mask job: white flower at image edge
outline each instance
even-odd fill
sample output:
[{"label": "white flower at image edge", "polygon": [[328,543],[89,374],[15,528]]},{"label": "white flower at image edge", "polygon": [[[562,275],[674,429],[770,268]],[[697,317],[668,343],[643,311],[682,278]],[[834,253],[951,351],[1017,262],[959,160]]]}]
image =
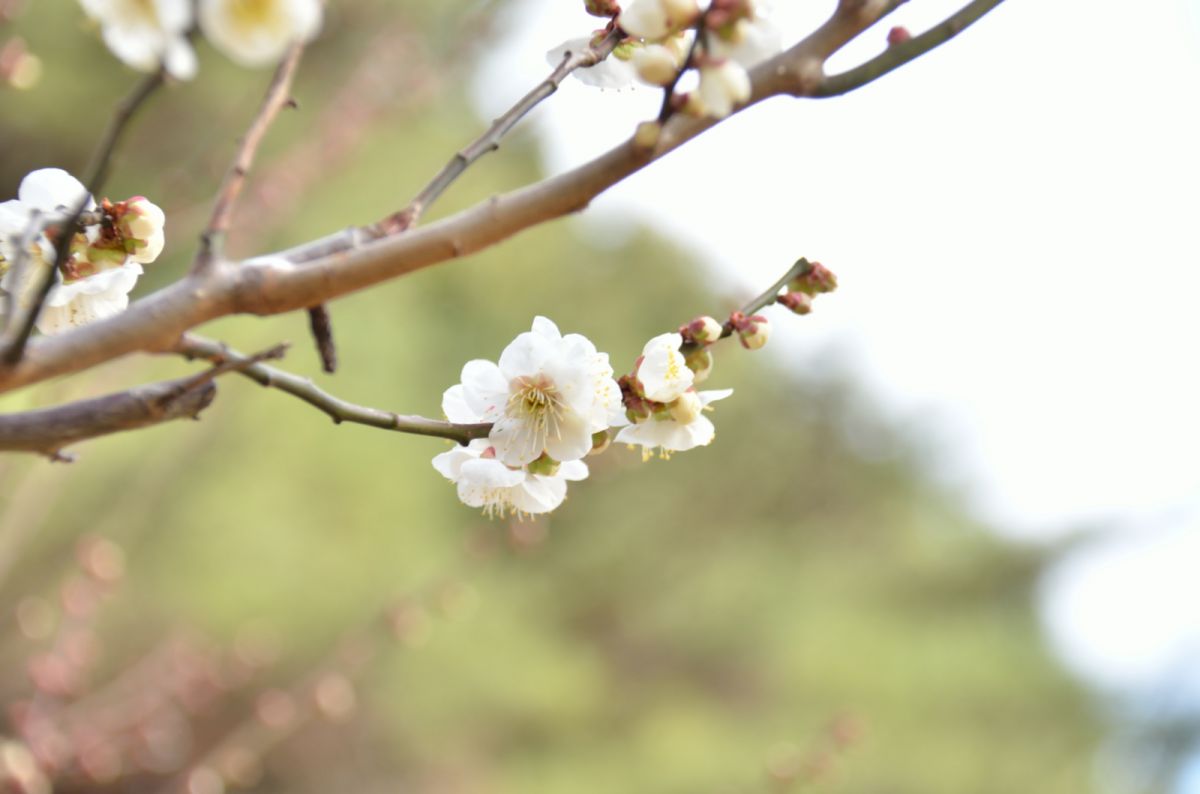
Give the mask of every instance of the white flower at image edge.
[{"label": "white flower at image edge", "polygon": [[542,316],[533,320],[532,330],[521,334],[503,350],[498,364],[484,360],[469,361],[462,370],[461,401],[465,408],[455,417],[446,402],[458,399],[455,386],[448,390],[443,404],[450,421],[494,422],[489,438],[499,460],[510,466],[521,466],[538,459],[544,452],[558,462],[578,460],[591,451],[594,433],[625,423],[619,387],[613,377],[607,354],[599,353],[591,342],[579,334],[562,335],[555,324]]},{"label": "white flower at image edge", "polygon": [[[140,262],[131,258],[118,265],[107,267],[85,277],[63,284],[61,274],[55,273],[56,284],[51,288],[37,321],[38,330],[46,334],[53,334],[118,314],[128,306],[128,295],[143,272]],[[87,195],[86,211],[94,209],[95,204],[80,181],[61,169],[48,168],[33,171],[24,178],[19,188],[17,199],[0,203],[0,256],[7,260],[14,259],[16,246],[33,215],[61,215],[72,210]],[[0,289],[15,296],[21,308],[30,309],[39,274],[53,265],[55,249],[43,235],[30,252],[30,256],[20,274],[8,266],[0,283]],[[142,198],[140,209],[150,220],[147,230],[161,236],[161,209]],[[151,244],[161,250],[161,240],[155,239]]]},{"label": "white flower at image edge", "polygon": [[588,476],[588,468],[581,460],[563,462],[554,475],[532,474],[520,468],[510,468],[489,454],[494,450],[489,439],[475,439],[466,447],[459,446],[432,459],[434,468],[449,480],[455,482],[460,500],[471,507],[483,508],[489,516],[502,516],[510,512],[521,514],[539,514],[552,511],[562,503],[566,496],[567,482],[583,480]]},{"label": "white flower at image edge", "polygon": [[109,50],[122,62],[140,71],[151,72],[163,66],[170,75],[181,80],[191,79],[197,71],[196,56],[186,34],[192,23],[192,5],[190,0],[79,0],[85,12],[101,26],[102,36]]},{"label": "white flower at image edge", "polygon": [[715,436],[715,426],[702,412],[710,403],[729,397],[733,392],[732,388],[697,392],[693,392],[698,401],[698,406],[685,421],[675,418],[661,418],[654,416],[642,422],[622,428],[616,436],[615,442],[643,446],[643,456],[648,459],[656,448],[665,452],[684,451],[711,443]]},{"label": "white flower at image edge", "polygon": [[250,67],[268,65],[277,62],[292,43],[310,41],[319,33],[322,22],[322,0],[201,0],[199,8],[200,25],[205,35],[215,47],[236,63]]}]

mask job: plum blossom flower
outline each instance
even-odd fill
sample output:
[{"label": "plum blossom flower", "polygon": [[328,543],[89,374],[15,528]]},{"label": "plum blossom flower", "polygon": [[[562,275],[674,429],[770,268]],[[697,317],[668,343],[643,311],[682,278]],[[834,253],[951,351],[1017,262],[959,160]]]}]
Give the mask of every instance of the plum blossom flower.
[{"label": "plum blossom flower", "polygon": [[681,334],[673,332],[660,335],[649,340],[643,348],[642,357],[637,369],[637,378],[641,385],[641,393],[646,399],[659,403],[671,403],[693,386],[694,374],[688,367],[685,358],[679,351],[683,341]]},{"label": "plum blossom flower", "polygon": [[690,25],[701,14],[696,0],[633,0],[623,8],[617,19],[618,25],[629,35],[649,41],[657,41]]},{"label": "plum blossom flower", "polygon": [[745,102],[750,98],[752,89],[750,79],[745,69],[735,61],[726,59],[709,63],[700,68],[700,80],[697,90],[689,96],[688,110],[694,114],[719,119],[724,118],[731,114],[735,106]]},{"label": "plum blossom flower", "polygon": [[703,413],[710,403],[726,398],[733,393],[732,389],[698,391],[688,390],[676,398],[668,411],[657,411],[645,420],[622,428],[616,436],[615,442],[642,445],[644,459],[651,457],[657,448],[664,457],[675,451],[684,451],[711,443],[715,436],[715,426]]},{"label": "plum blossom flower", "polygon": [[[575,69],[573,75],[585,85],[606,89],[621,89],[633,85],[636,72],[633,63],[628,56],[618,50],[603,60],[593,66]],[[585,37],[569,39],[546,53],[546,59],[549,64],[556,67],[560,65],[568,53],[577,53],[591,46],[592,39]]]},{"label": "plum blossom flower", "polygon": [[15,297],[19,309],[30,310],[41,275],[54,266],[57,243],[71,246],[63,271],[53,273],[55,281],[38,316],[37,330],[50,335],[117,314],[128,306],[128,295],[143,271],[142,264],[155,261],[164,244],[162,210],[141,196],[114,205],[105,200],[100,209],[112,223],[91,226],[68,242],[52,242],[45,232],[37,236],[30,247],[25,265],[18,273],[11,267],[19,243],[36,217],[60,220],[83,200],[86,212],[96,210],[95,202],[80,182],[63,170],[51,168],[31,172],[21,183],[17,198],[0,204],[0,289]]},{"label": "plum blossom flower", "polygon": [[483,509],[491,517],[502,517],[510,513],[518,515],[547,513],[558,507],[566,497],[567,482],[583,480],[589,475],[587,465],[579,460],[567,461],[558,465],[554,474],[533,473],[524,468],[509,467],[496,458],[496,451],[489,439],[474,439],[466,447],[458,446],[433,458],[433,467],[449,480],[455,482],[460,500],[469,506]]},{"label": "plum blossom flower", "polygon": [[498,364],[484,360],[469,361],[462,370],[461,393],[452,386],[444,400],[444,409],[452,421],[494,422],[489,439],[499,461],[514,467],[530,463],[545,454],[557,461],[572,461],[584,457],[593,446],[592,434],[624,423],[620,388],[613,377],[607,354],[599,353],[591,342],[579,334],[562,335],[555,324],[542,316],[533,320],[532,330],[521,334],[503,350]]},{"label": "plum blossom flower", "polygon": [[196,73],[197,66],[195,53],[187,38],[187,32],[192,24],[192,9],[190,0],[79,0],[87,14],[101,25],[102,36],[109,50],[121,61],[139,71],[150,72],[162,67],[172,76],[181,80],[191,79]]},{"label": "plum blossom flower", "polygon": [[310,41],[319,33],[322,22],[322,0],[200,0],[199,19],[202,30],[211,43],[232,60],[241,65],[251,67],[273,64],[278,61],[292,43]]},{"label": "plum blossom flower", "polygon": [[778,26],[768,17],[759,15],[751,19],[741,19],[736,22],[725,36],[714,36],[711,40],[711,54],[719,58],[727,58],[748,69],[782,51],[782,34]]}]

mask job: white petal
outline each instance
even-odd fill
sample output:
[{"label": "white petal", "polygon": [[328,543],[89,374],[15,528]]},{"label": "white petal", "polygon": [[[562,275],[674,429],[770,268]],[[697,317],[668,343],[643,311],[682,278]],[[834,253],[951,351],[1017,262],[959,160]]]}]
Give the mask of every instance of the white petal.
[{"label": "white petal", "polygon": [[191,45],[186,39],[176,38],[168,42],[164,60],[164,65],[168,73],[175,78],[182,81],[193,79],[198,69],[196,55]]},{"label": "white petal", "polygon": [[476,459],[479,455],[478,451],[473,452],[467,447],[457,446],[452,449],[435,456],[432,461],[433,467],[447,479],[454,481],[459,479],[462,465],[469,460]]},{"label": "white petal", "polygon": [[527,475],[524,471],[507,467],[498,460],[490,458],[477,458],[473,460],[465,461],[461,467],[460,472],[462,479],[483,487],[494,488],[502,488],[515,486],[525,481]]},{"label": "white petal", "polygon": [[113,25],[105,25],[102,30],[102,35],[107,47],[120,61],[140,71],[149,72],[156,70],[161,63],[161,54],[165,44],[161,32],[141,26],[133,27]]},{"label": "white petal", "polygon": [[556,476],[571,481],[580,481],[586,479],[589,473],[587,464],[580,460],[562,462]]},{"label": "white petal", "polygon": [[557,477],[548,477],[535,475],[529,477],[522,485],[513,489],[510,497],[512,506],[523,513],[538,514],[549,512],[558,507],[565,498],[567,488],[566,481]]},{"label": "white petal", "polygon": [[[30,207],[45,212],[55,212],[61,206],[73,211],[79,201],[87,194],[87,190],[78,180],[62,169],[54,168],[47,168],[32,171],[21,182],[18,193],[19,200]],[[89,199],[89,209],[94,205]]]},{"label": "white petal", "polygon": [[479,415],[471,409],[466,400],[462,384],[457,384],[445,390],[442,400],[442,410],[448,421],[458,424],[472,424],[482,421]]},{"label": "white petal", "polygon": [[590,451],[593,445],[591,424],[587,417],[573,412],[566,412],[560,422],[558,435],[548,434],[544,441],[546,452],[557,461],[569,461],[581,459]]},{"label": "white petal", "polygon": [[707,406],[709,403],[724,399],[732,395],[734,390],[731,388],[727,389],[701,391],[697,393],[703,405]]},{"label": "white petal", "polygon": [[536,376],[541,372],[546,362],[554,353],[554,345],[540,334],[525,332],[517,336],[503,351],[499,360],[499,368],[506,381],[510,382],[516,378]]},{"label": "white petal", "polygon": [[495,422],[488,437],[495,449],[497,458],[510,466],[522,466],[540,457],[545,448],[545,432],[539,432],[532,423],[519,419],[502,416]]},{"label": "white petal", "polygon": [[468,362],[463,368],[461,375],[464,397],[469,408],[482,421],[492,421],[503,413],[508,396],[508,381],[504,378],[496,364],[489,361],[476,359]]},{"label": "white petal", "polygon": [[555,323],[547,318],[539,315],[533,319],[531,332],[540,335],[551,341],[557,341],[561,339],[562,335]]}]

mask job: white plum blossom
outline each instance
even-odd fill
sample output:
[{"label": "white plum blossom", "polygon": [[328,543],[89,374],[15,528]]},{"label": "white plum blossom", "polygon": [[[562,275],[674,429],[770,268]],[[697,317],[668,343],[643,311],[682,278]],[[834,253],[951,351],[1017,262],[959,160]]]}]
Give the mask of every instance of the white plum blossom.
[{"label": "white plum blossom", "polygon": [[[632,62],[621,54],[615,52],[608,57],[593,66],[574,70],[573,75],[584,84],[604,89],[621,89],[633,85],[636,73]],[[546,59],[549,64],[556,67],[562,63],[567,54],[579,52],[589,47],[592,40],[586,36],[569,40],[546,52]]]},{"label": "white plum blossom", "polygon": [[684,451],[711,443],[715,436],[715,426],[703,413],[710,403],[728,397],[733,393],[733,389],[698,391],[690,390],[677,397],[668,412],[656,412],[644,421],[622,428],[615,437],[616,442],[643,446],[643,459],[649,459],[657,448],[664,457],[675,451]]},{"label": "white plum blossom", "polygon": [[750,98],[752,88],[749,76],[745,69],[735,61],[726,59],[701,66],[698,89],[690,95],[688,109],[694,114],[719,119],[727,117],[733,111],[734,107],[746,101]]},{"label": "white plum blossom", "polygon": [[129,301],[128,293],[132,290],[143,270],[139,263],[130,261],[123,265],[101,271],[95,275],[65,283],[59,283],[50,291],[37,321],[37,329],[44,334],[55,334],[121,313],[127,308]]},{"label": "white plum blossom", "polygon": [[681,334],[673,332],[660,335],[649,340],[643,348],[642,357],[636,372],[642,394],[646,399],[660,403],[671,403],[693,386],[694,375],[680,351],[683,340]]},{"label": "white plum blossom", "polygon": [[501,517],[510,513],[518,515],[547,513],[558,507],[566,497],[567,482],[583,480],[589,475],[587,465],[579,460],[562,462],[553,474],[532,473],[525,469],[509,467],[495,457],[496,451],[489,439],[475,439],[466,446],[458,446],[433,458],[433,467],[449,480],[455,482],[460,500],[469,506],[483,509],[491,517]]},{"label": "white plum blossom", "polygon": [[[94,224],[65,244],[72,248],[63,271],[53,273],[54,282],[36,322],[41,333],[52,334],[118,314],[128,306],[128,295],[143,272],[142,264],[153,262],[164,246],[163,213],[156,205],[141,196],[115,205],[105,202],[102,209],[111,222],[104,229]],[[83,201],[86,212],[96,211],[96,204],[80,182],[61,169],[49,168],[30,172],[21,183],[17,198],[0,204],[0,289],[15,297],[18,309],[30,310],[41,276],[55,264],[55,245],[44,232],[38,235],[26,253],[25,266],[18,272],[12,267],[20,241],[37,218],[61,222]]]},{"label": "white plum blossom", "polygon": [[497,458],[512,468],[528,464],[545,454],[556,461],[564,462],[581,459],[591,450],[595,433],[624,423],[620,388],[613,377],[607,354],[599,353],[591,342],[579,334],[562,335],[555,324],[542,316],[533,320],[532,330],[521,334],[503,350],[498,364],[484,360],[469,361],[462,370],[461,394],[452,386],[444,399],[444,409],[452,421],[494,422],[489,438]]},{"label": "white plum blossom", "polygon": [[200,0],[199,17],[201,27],[205,35],[214,46],[236,63],[249,67],[269,65],[278,61],[292,43],[310,41],[319,33],[323,16],[321,0]]},{"label": "white plum blossom", "polygon": [[649,41],[658,41],[689,26],[701,14],[696,0],[632,0],[629,4],[623,8],[617,19],[618,25],[629,35]]},{"label": "white plum blossom", "polygon": [[682,61],[679,49],[659,44],[650,44],[635,50],[632,59],[638,78],[649,85],[660,86],[667,86],[673,81],[678,73]]},{"label": "white plum blossom", "polygon": [[187,33],[192,24],[192,5],[190,0],[79,0],[85,12],[101,26],[102,37],[110,51],[121,61],[139,71],[152,72],[163,66],[171,76],[181,80],[191,79],[195,75],[197,67],[195,53],[187,38]]},{"label": "white plum blossom", "polygon": [[782,34],[779,28],[770,18],[763,16],[756,16],[752,19],[741,19],[733,25],[728,37],[718,36],[711,37],[711,54],[719,58],[727,58],[748,69],[782,51]]}]

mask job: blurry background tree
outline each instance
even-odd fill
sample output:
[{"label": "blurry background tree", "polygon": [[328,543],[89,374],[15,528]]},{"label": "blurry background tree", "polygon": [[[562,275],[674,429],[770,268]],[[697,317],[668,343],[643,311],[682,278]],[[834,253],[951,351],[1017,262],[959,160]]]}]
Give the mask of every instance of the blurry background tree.
[{"label": "blurry background tree", "polygon": [[[808,788],[856,792],[1072,792],[1089,789],[1100,722],[1079,690],[1046,656],[1031,608],[1031,586],[1045,560],[998,544],[925,480],[916,441],[856,410],[852,383],[804,380],[778,362],[730,351],[721,357],[722,378],[740,397],[723,405],[715,445],[664,465],[618,449],[595,461],[591,479],[549,520],[491,523],[460,506],[428,461],[445,443],[332,424],[306,405],[232,380],[199,425],[170,425],[88,443],[73,467],[11,457],[0,460],[0,580],[7,623],[2,654],[8,738],[0,760],[14,790],[397,790],[459,792],[766,791]],[[377,215],[420,188],[454,143],[479,126],[457,89],[476,49],[488,44],[492,4],[366,2],[333,6],[294,91],[301,112],[283,115],[265,146],[232,249],[242,254],[283,246]],[[335,304],[342,363],[335,390],[350,399],[437,415],[437,398],[466,359],[491,356],[535,314],[545,313],[604,343],[616,362],[632,361],[644,340],[702,311],[730,310],[744,297],[712,294],[686,256],[642,232],[615,249],[601,249],[558,223],[449,267],[429,269]],[[229,157],[230,143],[260,102],[264,76],[230,66],[200,45],[201,78],[156,97],[119,155],[109,194],[159,196],[169,219],[167,257],[147,273],[146,291],[181,276]],[[32,168],[82,164],[109,109],[131,78],[81,26],[74,3],[38,3],[0,26],[0,47],[19,45],[42,60],[41,79],[26,90],[0,93],[0,189],[6,197]],[[135,359],[3,397],[5,411],[52,403],[178,374],[178,361]],[[501,156],[480,162],[438,210],[451,211],[538,177],[528,140],[516,134]],[[244,350],[307,336],[304,316],[221,321],[211,330]],[[317,377],[318,364],[299,349],[288,366]]]}]

